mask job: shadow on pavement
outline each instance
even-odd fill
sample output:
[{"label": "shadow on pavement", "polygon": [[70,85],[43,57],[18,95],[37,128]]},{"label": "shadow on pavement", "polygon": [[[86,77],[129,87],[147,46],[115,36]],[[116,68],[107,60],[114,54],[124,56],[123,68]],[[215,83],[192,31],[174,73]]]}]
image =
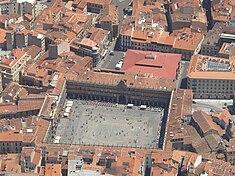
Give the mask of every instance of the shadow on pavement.
[{"label": "shadow on pavement", "polygon": [[122,51],[120,49],[119,38],[117,38],[114,48],[114,51]]},{"label": "shadow on pavement", "polygon": [[180,88],[183,89],[187,89],[187,78],[183,78],[181,82]]}]

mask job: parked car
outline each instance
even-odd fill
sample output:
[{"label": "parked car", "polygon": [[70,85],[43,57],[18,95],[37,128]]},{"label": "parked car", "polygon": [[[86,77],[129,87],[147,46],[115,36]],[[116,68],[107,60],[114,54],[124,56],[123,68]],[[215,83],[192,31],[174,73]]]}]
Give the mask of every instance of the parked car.
[{"label": "parked car", "polygon": [[116,63],[115,70],[120,70],[122,65],[123,64],[118,63],[117,65]]}]

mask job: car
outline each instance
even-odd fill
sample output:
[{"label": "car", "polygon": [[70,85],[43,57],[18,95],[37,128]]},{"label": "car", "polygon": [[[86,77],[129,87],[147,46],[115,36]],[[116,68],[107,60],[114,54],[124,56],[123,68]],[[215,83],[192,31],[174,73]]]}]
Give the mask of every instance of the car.
[{"label": "car", "polygon": [[124,60],[124,59],[123,57],[122,59],[119,60],[123,62]]},{"label": "car", "polygon": [[115,67],[116,70],[120,70],[123,64],[123,62],[118,62]]},{"label": "car", "polygon": [[115,70],[120,70],[122,65],[120,64],[118,64],[115,66]]},{"label": "car", "polygon": [[124,15],[123,19],[124,17],[124,20],[127,16],[128,15]]}]

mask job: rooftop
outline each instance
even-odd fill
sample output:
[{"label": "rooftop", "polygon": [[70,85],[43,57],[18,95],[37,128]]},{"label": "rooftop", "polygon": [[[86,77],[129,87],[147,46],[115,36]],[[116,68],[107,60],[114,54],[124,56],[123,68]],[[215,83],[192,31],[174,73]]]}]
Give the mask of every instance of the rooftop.
[{"label": "rooftop", "polygon": [[222,1],[221,2],[212,6],[212,11],[211,9],[213,20],[216,22],[229,22],[231,13],[232,11],[232,6],[227,3],[226,3]]},{"label": "rooftop", "polygon": [[6,130],[0,132],[1,133],[0,137],[0,141],[16,142],[20,142],[31,143],[33,142],[38,145],[42,143],[47,132],[48,126],[49,128],[49,121],[42,119],[38,117],[34,116],[35,117],[26,118],[22,120],[23,119],[16,119],[8,120],[4,119],[0,121],[1,127],[2,127]]},{"label": "rooftop", "polygon": [[61,172],[61,164],[51,164],[47,163],[46,165],[46,169],[45,176],[61,176],[62,175]]},{"label": "rooftop", "polygon": [[195,111],[192,116],[194,120],[199,126],[203,133],[205,133],[209,131],[210,130],[214,130],[218,132],[218,134],[223,135],[224,131],[222,130],[220,126],[218,126],[214,121],[213,123],[212,117],[205,112],[201,111]]},{"label": "rooftop", "polygon": [[0,62],[0,66],[2,67],[6,67],[10,68],[14,66],[26,53],[24,50],[17,48],[18,49],[14,49],[9,55],[5,56],[1,56],[2,58],[2,60]]},{"label": "rooftop", "polygon": [[142,74],[147,73],[151,74],[155,77],[161,77],[173,79],[176,79],[176,73],[181,59],[181,55],[179,54],[162,53],[156,52],[145,51],[137,50],[128,50],[125,57],[123,65],[121,69],[121,71],[125,71],[126,73],[130,72],[131,73],[138,73]]},{"label": "rooftop", "polygon": [[209,56],[201,55],[193,55],[189,64],[187,76],[190,78],[194,78],[211,79],[226,79],[233,80],[235,79],[234,75],[235,77],[234,71],[235,73],[235,67],[234,62],[227,59]]},{"label": "rooftop", "polygon": [[202,45],[204,45],[217,46],[218,44],[219,38],[220,40],[220,35],[223,31],[225,27],[225,24],[223,23],[218,23],[220,22],[216,23],[215,24],[213,27],[213,29],[208,31],[205,37],[203,43],[202,41]]},{"label": "rooftop", "polygon": [[184,28],[178,32],[172,34],[172,35],[176,35],[177,37],[173,45],[173,48],[178,49],[186,50],[190,50],[193,51],[197,49],[199,45],[202,41],[204,39],[204,35],[201,33],[192,32],[189,28]]},{"label": "rooftop", "polygon": [[235,54],[230,51],[233,51],[234,47],[235,49],[235,44],[233,43],[225,43],[227,42],[223,43],[219,51],[219,54],[229,55],[232,54],[234,55]]},{"label": "rooftop", "polygon": [[123,74],[106,73],[102,72],[95,72],[91,70],[90,71],[86,71],[81,73],[78,75],[67,74],[66,77],[68,81],[74,81],[90,83],[102,84],[111,85],[116,85],[116,86],[121,83],[120,82],[124,83],[127,87],[133,87],[153,89],[157,89],[165,91],[168,90],[168,91],[174,89],[176,85],[174,80],[169,78],[158,77],[158,78],[152,76],[148,74],[135,74],[127,73],[123,75]]},{"label": "rooftop", "polygon": [[166,142],[171,140],[177,133],[182,133],[183,130],[181,128],[180,119],[184,119],[184,116],[191,115],[192,113],[192,90],[175,90],[173,93],[170,106],[171,105],[169,113],[169,119],[167,125],[167,130]]}]

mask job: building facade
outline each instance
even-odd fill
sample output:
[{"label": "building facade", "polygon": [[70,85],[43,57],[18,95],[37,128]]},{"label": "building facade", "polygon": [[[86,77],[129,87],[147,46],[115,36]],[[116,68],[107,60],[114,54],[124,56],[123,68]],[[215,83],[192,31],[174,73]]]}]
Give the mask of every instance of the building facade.
[{"label": "building facade", "polygon": [[24,48],[28,46],[35,45],[41,48],[43,52],[44,50],[45,52],[45,36],[41,34],[36,33],[32,33],[32,32],[25,29],[24,30],[17,32],[7,32],[6,35],[6,48],[7,50],[11,50],[15,48]]},{"label": "building facade", "polygon": [[[87,72],[82,76],[83,78],[76,80],[67,79],[67,84],[66,88],[67,90],[67,94],[69,98],[76,98],[80,99],[102,101],[116,103],[126,104],[130,103],[138,106],[142,105],[153,106],[151,107],[158,106],[167,107],[170,100],[172,90],[174,86],[172,80],[164,79],[167,87],[158,87],[159,82],[164,81],[160,77],[159,79],[149,78],[139,78],[138,76],[134,76],[131,78],[126,75],[121,75],[106,73],[95,72],[91,73]],[[96,80],[97,77],[101,77],[100,78]],[[148,83],[149,81],[153,83]]]},{"label": "building facade", "polygon": [[0,14],[9,14],[7,15],[16,14],[22,15],[24,14],[28,14],[32,15],[33,19],[36,17],[35,14],[35,6],[37,2],[33,0],[32,1],[10,0],[8,1],[4,1],[4,2],[0,4]]},{"label": "building facade", "polygon": [[190,30],[191,29],[186,28],[176,33],[169,34],[168,32],[160,31],[151,32],[143,30],[138,30],[130,29],[129,33],[121,31],[120,36],[120,49],[125,51],[128,49],[144,50],[161,52],[182,54],[182,59],[185,60],[190,60],[191,56],[195,54],[199,53],[204,37],[201,33],[195,33]]},{"label": "building facade", "polygon": [[235,86],[234,63],[232,60],[202,55],[193,55],[189,66],[187,75],[188,81],[187,85],[189,89],[192,89],[194,96],[194,98],[217,99],[231,99],[233,96]]},{"label": "building facade", "polygon": [[19,82],[20,78],[20,73],[26,64],[27,61],[31,59],[31,56],[30,56],[25,52],[20,49],[16,49],[6,58],[2,59],[0,63],[0,71],[2,74],[2,85],[4,89],[8,84],[8,83],[12,81]]}]

